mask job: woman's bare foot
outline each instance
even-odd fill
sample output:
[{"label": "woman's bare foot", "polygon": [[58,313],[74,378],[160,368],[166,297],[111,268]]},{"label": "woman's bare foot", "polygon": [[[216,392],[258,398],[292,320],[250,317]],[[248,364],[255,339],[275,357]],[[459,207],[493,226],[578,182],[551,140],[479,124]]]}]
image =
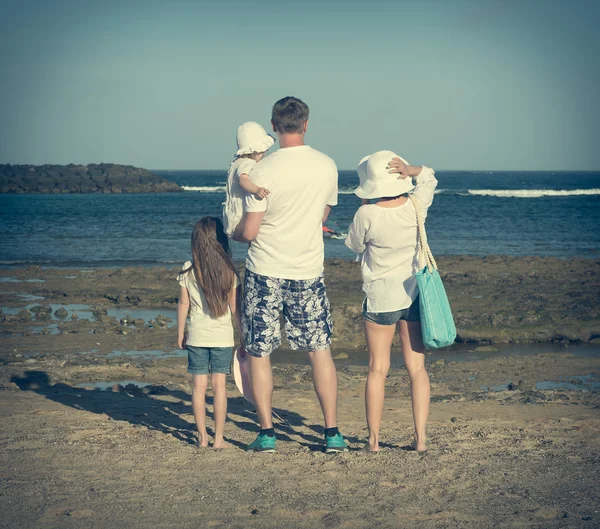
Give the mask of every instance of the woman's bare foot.
[{"label": "woman's bare foot", "polygon": [[204,448],[208,447],[208,436],[207,434],[203,435],[199,434],[197,444],[198,448]]}]

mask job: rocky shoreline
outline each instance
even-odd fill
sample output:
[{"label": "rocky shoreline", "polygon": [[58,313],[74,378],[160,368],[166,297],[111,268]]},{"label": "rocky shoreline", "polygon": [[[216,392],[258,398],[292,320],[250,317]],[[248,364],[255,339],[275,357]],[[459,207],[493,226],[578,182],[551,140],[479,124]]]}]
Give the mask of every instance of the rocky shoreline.
[{"label": "rocky shoreline", "polygon": [[147,193],[176,192],[183,191],[180,186],[145,169],[125,165],[102,163],[83,165],[40,165],[42,166],[0,164],[0,193],[22,194],[27,193]]},{"label": "rocky shoreline", "polygon": [[[0,269],[0,282],[4,282],[0,298],[0,330],[1,356],[17,352],[32,353],[38,351],[103,351],[144,349],[171,351],[174,344],[174,335],[170,328],[174,322],[179,287],[175,280],[178,268],[61,269],[31,267],[24,269]],[[518,258],[502,256],[482,257],[440,257],[439,264],[453,310],[458,332],[457,343],[492,348],[498,344],[530,343],[597,344],[600,340],[600,261],[576,258],[567,260],[533,257]],[[332,307],[334,324],[333,347],[340,352],[365,348],[360,309],[362,297],[359,267],[355,263],[338,260],[328,260],[325,275]]]}]

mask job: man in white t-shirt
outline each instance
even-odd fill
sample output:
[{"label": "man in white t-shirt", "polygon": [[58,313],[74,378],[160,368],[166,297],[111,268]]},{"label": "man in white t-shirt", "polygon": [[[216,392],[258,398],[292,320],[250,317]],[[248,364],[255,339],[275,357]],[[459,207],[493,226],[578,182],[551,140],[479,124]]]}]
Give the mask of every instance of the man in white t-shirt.
[{"label": "man in white t-shirt", "polygon": [[249,175],[253,183],[270,191],[266,198],[258,199],[253,195],[247,195],[244,204],[245,214],[234,235],[237,240],[250,242],[244,283],[243,326],[246,351],[249,355],[250,375],[261,431],[247,450],[269,452],[275,451],[275,439],[272,421],[272,396],[273,386],[270,355],[281,343],[280,314],[284,314],[286,335],[291,348],[308,351],[313,371],[314,385],[324,414],[326,452],[341,452],[347,447],[337,428],[337,376],[330,349],[332,327],[329,303],[323,278],[324,249],[322,227],[332,207],[337,205],[337,169],[333,159],[303,143],[310,111],[305,103],[294,97],[287,97],[275,102],[272,113],[272,126],[278,137],[280,149],[256,164]]}]

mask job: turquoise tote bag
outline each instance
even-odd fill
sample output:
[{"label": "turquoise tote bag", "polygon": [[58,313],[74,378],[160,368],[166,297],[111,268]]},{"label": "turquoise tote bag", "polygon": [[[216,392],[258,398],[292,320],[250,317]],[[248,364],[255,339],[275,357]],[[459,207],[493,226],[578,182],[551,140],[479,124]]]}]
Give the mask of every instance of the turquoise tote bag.
[{"label": "turquoise tote bag", "polygon": [[419,294],[419,306],[420,310],[423,342],[428,349],[436,349],[452,345],[456,337],[456,330],[450,306],[441,278],[437,269],[437,265],[429,247],[420,203],[416,197],[409,195],[417,213],[418,239],[418,262],[419,270],[416,275]]}]

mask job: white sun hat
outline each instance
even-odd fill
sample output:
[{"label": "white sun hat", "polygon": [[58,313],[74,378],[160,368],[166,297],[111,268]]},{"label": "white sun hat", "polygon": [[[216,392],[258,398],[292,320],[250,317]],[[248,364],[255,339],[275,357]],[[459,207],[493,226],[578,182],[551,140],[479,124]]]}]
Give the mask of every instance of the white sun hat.
[{"label": "white sun hat", "polygon": [[238,149],[236,153],[236,156],[255,153],[261,153],[266,151],[273,145],[275,141],[273,137],[267,133],[261,125],[252,121],[244,123],[238,127],[236,138]]},{"label": "white sun hat", "polygon": [[365,157],[361,160],[357,169],[360,181],[359,185],[354,192],[359,198],[368,199],[399,196],[412,190],[414,186],[410,177],[401,178],[399,174],[389,172],[388,165],[392,158],[399,157],[406,165],[410,164],[392,151],[383,150]]},{"label": "white sun hat", "polygon": [[254,401],[251,388],[249,374],[249,368],[248,364],[249,358],[248,352],[242,356],[244,352],[241,347],[237,349],[233,359],[233,364],[234,378],[237,389],[245,399],[254,404]]}]

